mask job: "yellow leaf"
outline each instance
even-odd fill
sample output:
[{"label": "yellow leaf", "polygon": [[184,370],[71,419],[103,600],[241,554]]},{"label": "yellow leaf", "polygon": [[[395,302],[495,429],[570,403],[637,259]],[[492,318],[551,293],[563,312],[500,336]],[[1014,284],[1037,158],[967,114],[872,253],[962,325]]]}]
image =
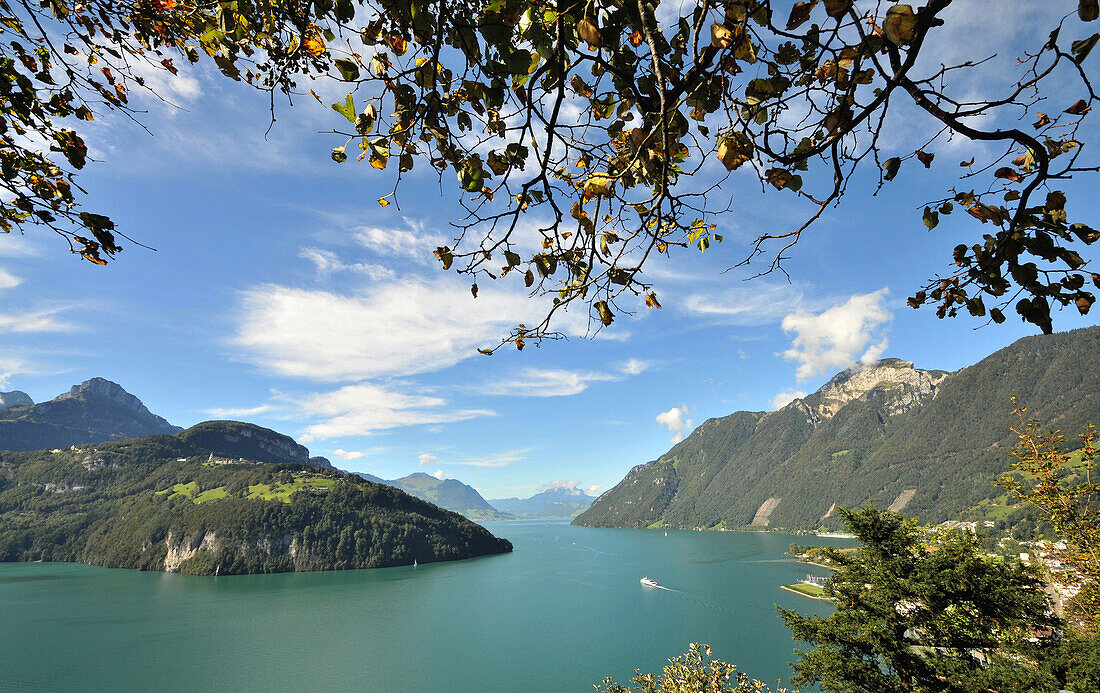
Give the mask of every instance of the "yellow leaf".
[{"label": "yellow leaf", "polygon": [[311,35],[304,40],[302,45],[307,54],[312,57],[319,57],[326,52],[326,47],[324,42],[316,35]]},{"label": "yellow leaf", "polygon": [[379,198],[378,202],[380,206],[385,207],[389,205],[389,201],[387,199],[383,198]]}]

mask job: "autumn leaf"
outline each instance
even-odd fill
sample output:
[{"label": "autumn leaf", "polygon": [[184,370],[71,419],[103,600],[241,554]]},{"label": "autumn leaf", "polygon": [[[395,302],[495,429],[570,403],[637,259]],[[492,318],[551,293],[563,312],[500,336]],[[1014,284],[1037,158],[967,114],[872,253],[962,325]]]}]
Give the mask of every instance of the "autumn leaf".
[{"label": "autumn leaf", "polygon": [[316,34],[311,34],[306,37],[302,43],[303,48],[307,54],[312,57],[319,57],[325,53],[327,49],[323,40]]},{"label": "autumn leaf", "polygon": [[1019,182],[1021,178],[1018,172],[1014,169],[1010,167],[1001,167],[995,171],[994,175],[996,178],[1009,180],[1015,182]]},{"label": "autumn leaf", "polygon": [[817,0],[810,2],[796,2],[793,6],[786,25],[786,30],[791,31],[807,21],[813,8],[816,4]]},{"label": "autumn leaf", "polygon": [[1034,128],[1037,129],[1041,128],[1049,124],[1051,121],[1049,117],[1046,113],[1040,112],[1037,115],[1038,119],[1033,125]]},{"label": "autumn leaf", "polygon": [[1091,108],[1085,100],[1082,99],[1077,101],[1074,105],[1064,111],[1065,113],[1073,115],[1083,115],[1089,112]]},{"label": "autumn leaf", "polygon": [[930,166],[934,158],[934,154],[925,152],[922,150],[918,150],[915,154],[917,158],[926,168],[930,168]]}]

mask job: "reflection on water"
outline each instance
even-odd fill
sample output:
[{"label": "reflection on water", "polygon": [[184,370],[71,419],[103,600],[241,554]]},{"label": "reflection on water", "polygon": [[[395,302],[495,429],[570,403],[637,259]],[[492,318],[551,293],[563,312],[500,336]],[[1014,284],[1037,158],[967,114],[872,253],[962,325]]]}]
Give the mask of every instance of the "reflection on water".
[{"label": "reflection on water", "polygon": [[[793,641],[775,614],[775,603],[823,614],[829,605],[782,592],[777,586],[819,570],[782,558],[792,537],[781,534],[669,532],[574,528],[563,522],[487,522],[490,531],[513,540],[515,553],[459,562],[377,570],[209,578],[103,569],[69,564],[0,564],[0,690],[211,689],[215,690],[310,689],[493,691],[585,691],[608,674],[625,681],[636,668],[654,672],[693,642],[709,642],[717,655],[765,681],[787,676]],[[638,582],[643,574],[657,579],[667,590],[644,589]]]}]

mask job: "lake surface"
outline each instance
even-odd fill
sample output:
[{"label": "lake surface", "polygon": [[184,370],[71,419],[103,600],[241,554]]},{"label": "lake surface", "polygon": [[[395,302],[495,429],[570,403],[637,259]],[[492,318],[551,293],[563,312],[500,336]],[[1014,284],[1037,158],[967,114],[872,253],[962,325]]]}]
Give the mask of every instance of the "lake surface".
[{"label": "lake surface", "polygon": [[[715,655],[764,680],[787,679],[794,642],[776,615],[775,604],[824,615],[831,606],[780,590],[778,585],[824,571],[784,558],[789,542],[809,543],[807,537],[768,533],[615,530],[572,527],[565,522],[515,521],[486,523],[492,532],[514,541],[514,554],[408,568],[212,578],[106,569],[74,564],[0,564],[0,690],[185,690],[544,691],[588,691],[608,674],[625,683],[635,668],[655,672],[694,642],[710,643]],[[670,589],[645,588],[638,583],[646,574]],[[852,546],[853,541],[821,539],[812,543]]]}]

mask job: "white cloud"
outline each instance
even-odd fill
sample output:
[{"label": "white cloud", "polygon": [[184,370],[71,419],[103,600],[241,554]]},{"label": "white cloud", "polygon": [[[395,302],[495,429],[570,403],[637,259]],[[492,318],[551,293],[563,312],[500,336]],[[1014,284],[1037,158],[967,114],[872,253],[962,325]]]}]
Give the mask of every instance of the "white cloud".
[{"label": "white cloud", "polygon": [[475,388],[479,393],[490,395],[540,397],[571,396],[584,391],[594,382],[614,382],[622,380],[626,377],[640,374],[650,367],[650,362],[637,359],[631,359],[615,367],[618,373],[610,373],[556,369],[527,368],[509,379],[490,382]]},{"label": "white cloud", "polygon": [[673,444],[678,443],[683,440],[686,430],[693,426],[693,422],[686,418],[689,410],[685,407],[674,407],[667,411],[661,413],[656,416],[656,422],[667,427],[673,434],[671,441]]},{"label": "white cloud", "polygon": [[265,404],[249,408],[215,408],[204,410],[205,413],[220,418],[236,418],[252,416],[270,411],[274,408],[269,404]]},{"label": "white cloud", "polygon": [[21,359],[5,355],[0,355],[0,389],[6,389],[10,384],[10,378],[16,375],[26,373],[31,371],[30,365]]},{"label": "white cloud", "polygon": [[620,365],[618,370],[625,375],[638,375],[644,372],[650,368],[652,364],[650,361],[632,358]]},{"label": "white cloud", "polygon": [[541,490],[554,490],[558,489],[575,490],[579,487],[580,482],[576,481],[553,480],[544,486]]},{"label": "white cloud", "polygon": [[443,480],[451,476],[440,469],[438,469],[430,475],[440,480]]},{"label": "white cloud", "polygon": [[771,405],[773,410],[778,410],[797,399],[804,398],[807,394],[806,392],[799,390],[791,390],[778,393],[772,400]]},{"label": "white cloud", "polygon": [[[849,367],[857,361],[877,358],[888,345],[881,331],[893,316],[882,303],[890,290],[885,288],[871,293],[853,296],[844,303],[835,305],[816,315],[802,309],[789,314],[782,321],[783,330],[793,336],[792,347],[782,353],[784,357],[799,364],[796,374],[799,380],[804,380],[831,369],[841,369]],[[875,339],[879,340],[868,349],[868,344]]]},{"label": "white cloud", "polygon": [[[477,355],[476,348],[492,344],[544,306],[521,293],[485,285],[475,300],[464,280],[449,276],[430,280],[404,279],[367,287],[352,295],[266,284],[243,293],[243,310],[234,342],[245,349],[256,364],[279,374],[323,381],[361,380],[379,376],[406,375],[440,370]],[[566,313],[556,326],[571,336],[586,334],[588,314]]]},{"label": "white cloud", "polygon": [[345,460],[354,460],[361,459],[366,456],[366,453],[359,451],[348,451],[341,449],[335,449],[333,454],[338,456]]},{"label": "white cloud", "polygon": [[360,273],[374,280],[392,279],[396,276],[393,270],[382,265],[370,263],[345,263],[332,251],[314,248],[304,248],[299,251],[299,257],[307,260],[314,264],[319,275],[328,275],[339,272],[347,272]]},{"label": "white cloud", "polygon": [[20,284],[21,280],[17,277],[1,269],[0,270],[0,290],[14,287]]},{"label": "white cloud", "polygon": [[595,372],[572,371],[561,369],[547,369],[530,368],[522,370],[519,375],[511,379],[491,382],[477,388],[481,394],[539,397],[571,396],[584,391],[590,383],[619,380],[619,376]]},{"label": "white cloud", "polygon": [[363,226],[356,229],[355,236],[358,243],[381,256],[402,257],[424,263],[433,261],[433,251],[439,246],[454,244],[441,234],[425,232],[423,223],[405,218],[408,229],[387,228]]},{"label": "white cloud", "polygon": [[429,453],[422,453],[418,458],[420,466],[429,466],[433,464],[438,460],[437,456],[433,455]]},{"label": "white cloud", "polygon": [[76,326],[58,319],[54,316],[68,308],[59,307],[30,313],[14,314],[8,314],[0,313],[0,333],[72,332],[78,330]]},{"label": "white cloud", "polygon": [[317,440],[343,436],[366,435],[379,430],[418,424],[446,423],[465,420],[480,416],[492,416],[494,412],[486,410],[453,408],[441,397],[402,394],[370,383],[359,383],[328,392],[312,394],[301,397],[282,396],[296,417],[312,419],[317,422],[307,426],[301,440]]},{"label": "white cloud", "polygon": [[7,233],[0,233],[0,257],[29,257],[38,255],[39,251],[35,244],[27,236],[17,233],[9,232]]},{"label": "white cloud", "polygon": [[[143,80],[148,92],[136,88],[132,93],[140,94],[145,100],[156,102],[165,102],[170,106],[179,106],[196,100],[203,94],[199,80],[192,76],[196,68],[187,66],[186,61],[177,58],[177,62],[182,62],[182,65],[177,65],[180,69],[177,74],[173,75],[158,64],[152,64],[146,60],[136,59],[130,61],[129,66],[132,73]],[[169,111],[176,111],[174,107]]]},{"label": "white cloud", "polygon": [[794,284],[771,284],[758,280],[752,280],[720,291],[689,294],[684,302],[684,309],[717,323],[740,326],[756,326],[778,322],[795,307],[802,303],[805,290]]},{"label": "white cloud", "polygon": [[506,466],[515,462],[524,460],[529,449],[518,449],[492,455],[451,462],[447,464],[452,464],[465,466],[484,467],[493,468]]},{"label": "white cloud", "polygon": [[594,496],[598,495],[599,491],[601,491],[603,487],[602,485],[595,484],[586,488],[585,491],[588,495]]}]

